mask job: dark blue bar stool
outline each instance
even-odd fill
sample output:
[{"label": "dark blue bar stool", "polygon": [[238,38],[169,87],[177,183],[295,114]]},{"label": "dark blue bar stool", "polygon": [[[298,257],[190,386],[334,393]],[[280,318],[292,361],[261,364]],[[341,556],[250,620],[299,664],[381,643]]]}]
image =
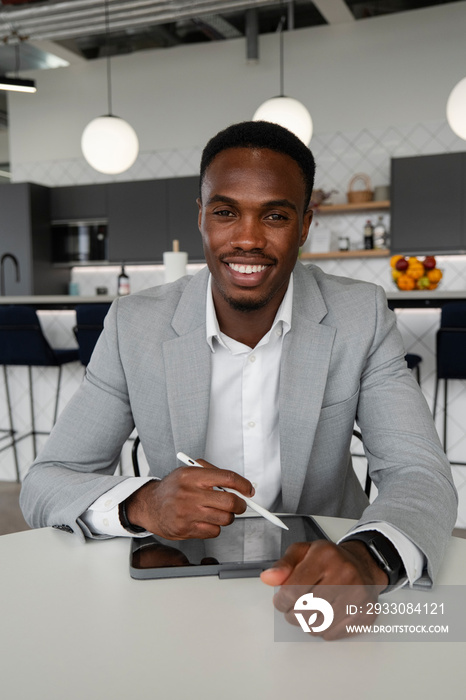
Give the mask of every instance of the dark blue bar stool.
[{"label": "dark blue bar stool", "polygon": [[422,357],[419,355],[413,353],[409,353],[405,355],[405,359],[407,363],[409,369],[415,371],[416,378],[419,385],[421,384],[420,371],[420,364],[422,361]]},{"label": "dark blue bar stool", "polygon": [[[4,380],[10,427],[8,432],[12,442],[6,447],[2,447],[1,452],[9,447],[13,448],[17,480],[20,481],[19,465],[16,447],[17,442],[32,435],[33,440],[34,458],[37,454],[36,434],[45,434],[36,430],[35,423],[32,372],[32,366],[58,366],[58,377],[53,422],[57,419],[63,364],[79,360],[78,349],[56,349],[52,348],[44,335],[35,309],[27,306],[12,306],[0,306],[0,363],[3,367]],[[30,406],[31,414],[31,430],[18,439],[14,427],[7,368],[11,365],[28,366]]]},{"label": "dark blue bar stool", "polygon": [[[434,398],[433,415],[435,419],[437,409],[438,391],[440,379],[444,379],[444,413],[443,436],[443,449],[447,451],[447,425],[448,379],[466,379],[466,302],[451,302],[444,305],[442,309],[440,326],[436,338],[436,359],[437,373]],[[454,462],[454,464],[466,465],[464,462]]]},{"label": "dark blue bar stool", "polygon": [[84,304],[76,306],[76,324],[74,331],[79,347],[79,358],[84,367],[88,364],[96,343],[102,331],[104,319],[110,307],[110,304]]}]

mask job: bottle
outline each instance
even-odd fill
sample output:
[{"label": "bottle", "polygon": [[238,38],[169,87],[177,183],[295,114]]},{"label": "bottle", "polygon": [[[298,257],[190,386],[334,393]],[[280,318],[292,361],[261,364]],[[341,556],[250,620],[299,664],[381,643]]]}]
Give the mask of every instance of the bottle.
[{"label": "bottle", "polygon": [[383,222],[383,217],[380,215],[374,228],[374,247],[377,249],[385,249],[387,246],[387,234],[385,226]]},{"label": "bottle", "polygon": [[374,232],[372,224],[370,220],[367,220],[364,229],[364,249],[374,249],[374,238],[373,234]]},{"label": "bottle", "polygon": [[128,275],[126,275],[124,265],[122,264],[120,273],[118,277],[118,296],[122,296],[130,294],[130,283]]}]

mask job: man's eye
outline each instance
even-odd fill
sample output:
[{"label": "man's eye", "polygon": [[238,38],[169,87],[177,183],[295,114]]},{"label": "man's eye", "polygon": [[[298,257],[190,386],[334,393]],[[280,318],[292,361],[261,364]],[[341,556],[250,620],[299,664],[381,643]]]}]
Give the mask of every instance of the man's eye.
[{"label": "man's eye", "polygon": [[287,216],[277,213],[271,213],[273,214],[269,214],[266,218],[276,221],[283,220],[287,220],[288,218]]},{"label": "man's eye", "polygon": [[214,212],[215,215],[220,216],[231,216],[233,215],[231,211],[229,210],[218,210]]}]

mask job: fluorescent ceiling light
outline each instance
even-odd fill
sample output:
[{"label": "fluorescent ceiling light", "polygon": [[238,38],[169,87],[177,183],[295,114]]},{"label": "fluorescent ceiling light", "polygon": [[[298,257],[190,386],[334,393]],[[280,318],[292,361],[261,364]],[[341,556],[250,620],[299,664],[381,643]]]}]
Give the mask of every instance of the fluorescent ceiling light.
[{"label": "fluorescent ceiling light", "polygon": [[34,93],[36,92],[36,88],[34,80],[15,78],[8,78],[2,76],[0,79],[0,90]]}]

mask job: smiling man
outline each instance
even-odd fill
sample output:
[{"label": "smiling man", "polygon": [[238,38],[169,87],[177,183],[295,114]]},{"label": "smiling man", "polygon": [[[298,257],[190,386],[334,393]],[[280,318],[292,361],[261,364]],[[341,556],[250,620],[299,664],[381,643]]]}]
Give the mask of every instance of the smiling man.
[{"label": "smiling man", "polygon": [[[65,409],[48,442],[25,478],[21,500],[26,519],[34,526],[56,526],[92,537],[156,533],[168,539],[213,538],[246,508],[244,499],[213,487],[230,487],[274,511],[357,518],[358,526],[339,544],[322,542],[293,544],[283,559],[261,577],[266,584],[372,584],[378,588],[435,575],[455,521],[456,497],[448,462],[442,450],[426,403],[405,362],[403,344],[382,288],[358,281],[326,275],[316,266],[305,267],[296,261],[313,216],[308,207],[314,176],[313,154],[287,129],[264,122],[244,122],[221,131],[207,145],[202,156],[199,224],[208,268],[193,276],[117,300],[112,306],[81,388]],[[145,479],[114,475],[122,445],[136,426],[152,473]],[[378,498],[370,506],[352,468],[349,450],[355,419],[362,433],[371,476],[378,489]],[[198,458],[206,468],[180,467],[176,455],[179,450]],[[290,602],[278,595],[277,606],[286,611]]]}]

